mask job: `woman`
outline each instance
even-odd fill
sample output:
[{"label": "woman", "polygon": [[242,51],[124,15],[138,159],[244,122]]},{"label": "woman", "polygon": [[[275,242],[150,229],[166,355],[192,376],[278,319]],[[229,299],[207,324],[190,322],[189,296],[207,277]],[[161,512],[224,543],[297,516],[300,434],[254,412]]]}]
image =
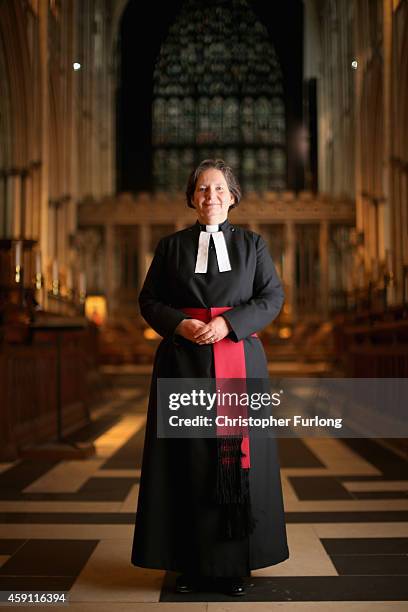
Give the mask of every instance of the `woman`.
[{"label": "woman", "polygon": [[[250,576],[250,570],[277,564],[288,557],[279,467],[275,439],[251,439],[242,433],[238,446],[223,439],[157,439],[156,402],[157,378],[224,378],[228,370],[233,378],[267,378],[267,364],[263,347],[255,332],[263,328],[279,314],[283,301],[282,288],[263,238],[255,233],[232,225],[228,219],[228,212],[239,204],[241,193],[239,185],[230,168],[221,160],[205,160],[191,173],[186,190],[187,205],[195,209],[198,218],[195,225],[164,238],[159,242],[139,299],[142,316],[163,338],[155,357],[147,420],[145,442],[132,556],[132,563],[138,566],[180,571],[175,590],[181,593],[191,592],[205,576],[222,578],[225,590],[232,595],[245,595],[243,576]],[[229,493],[222,488],[227,481]]]}]

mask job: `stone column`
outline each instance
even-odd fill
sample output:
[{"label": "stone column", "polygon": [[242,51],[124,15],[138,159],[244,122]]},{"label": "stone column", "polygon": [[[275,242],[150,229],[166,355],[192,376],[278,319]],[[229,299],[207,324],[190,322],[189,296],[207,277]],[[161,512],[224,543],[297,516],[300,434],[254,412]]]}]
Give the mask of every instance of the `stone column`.
[{"label": "stone column", "polygon": [[285,226],[285,249],[283,271],[283,280],[286,286],[286,305],[289,306],[293,321],[296,317],[296,252],[295,229],[294,221],[286,221]]},{"label": "stone column", "polygon": [[54,228],[55,250],[55,259],[57,259],[60,271],[63,264],[63,222],[64,224],[63,215],[63,203],[61,199],[57,199],[54,204],[55,208]]},{"label": "stone column", "polygon": [[8,180],[8,174],[4,169],[0,175],[0,202],[2,205],[0,208],[1,213],[0,224],[0,236],[5,239],[8,235],[8,225],[9,227],[8,218],[8,209],[7,194],[8,190],[7,186]]},{"label": "stone column", "polygon": [[392,2],[386,0],[383,4],[383,112],[384,132],[382,184],[384,199],[379,210],[379,224],[382,229],[383,239],[379,245],[378,258],[385,263],[385,255],[392,245],[392,229],[391,206],[390,198],[391,196],[391,171],[393,120],[394,115],[392,94],[393,90],[392,77],[392,42],[393,28],[392,22],[393,16],[393,11]]},{"label": "stone column", "polygon": [[[355,57],[359,65],[359,69],[353,71],[355,99],[354,107],[355,121],[355,126],[361,126],[362,122],[361,109],[361,104],[363,92],[363,77],[364,73],[363,66],[363,56],[360,49],[361,45],[361,30],[362,26],[359,16],[358,4],[354,2],[353,9],[353,46],[355,50]],[[356,206],[356,228],[358,233],[364,232],[364,211],[365,207],[362,193],[363,189],[362,180],[362,152],[364,144],[362,141],[361,130],[357,129],[354,144],[355,173],[354,178],[355,182]],[[363,247],[359,247],[360,255],[363,251]],[[365,236],[366,241],[368,236]]]},{"label": "stone column", "polygon": [[27,190],[27,183],[29,172],[27,169],[23,169],[21,173],[21,179],[20,202],[20,234],[22,238],[26,238],[27,234],[27,201],[28,197]]},{"label": "stone column", "polygon": [[329,260],[328,256],[329,242],[329,223],[326,219],[320,222],[319,245],[320,273],[321,303],[321,308],[322,314],[325,319],[328,317],[329,305]]},{"label": "stone column", "polygon": [[402,227],[405,228],[402,235],[402,262],[404,265],[408,265],[408,239],[406,230],[408,222],[408,164],[404,163],[402,168],[400,172],[400,182],[401,196],[400,194],[402,209],[401,213]]},{"label": "stone column", "polygon": [[21,235],[21,175],[19,171],[15,170],[9,174],[7,186],[8,187],[7,194],[7,203],[10,216],[9,221],[10,233],[12,238],[19,238]]},{"label": "stone column", "polygon": [[[49,230],[48,225],[48,197],[49,139],[49,100],[48,39],[48,18],[49,2],[46,0],[39,0],[39,36],[40,58],[40,99],[41,109],[40,132],[41,136],[40,149],[41,168],[39,186],[39,241],[45,270],[48,269],[49,260],[48,239]],[[42,305],[45,310],[48,304],[47,293],[45,290],[42,295]]]},{"label": "stone column", "polygon": [[107,305],[108,317],[112,316],[115,307],[114,298],[114,233],[115,229],[113,223],[107,223],[105,226],[105,281]]},{"label": "stone column", "polygon": [[41,250],[41,240],[40,242],[41,234],[40,228],[41,214],[41,162],[38,161],[33,163],[32,174],[32,188],[33,192],[32,209],[31,225],[32,229],[32,235],[35,240],[39,241],[39,247]]},{"label": "stone column", "polygon": [[63,197],[61,205],[61,217],[60,217],[62,225],[61,238],[61,264],[66,272],[67,269],[68,255],[67,251],[68,247],[68,232],[67,219],[68,201],[68,197]]},{"label": "stone column", "polygon": [[33,204],[34,200],[33,181],[33,170],[32,165],[27,173],[26,182],[26,237],[30,239],[34,239],[33,224]]}]

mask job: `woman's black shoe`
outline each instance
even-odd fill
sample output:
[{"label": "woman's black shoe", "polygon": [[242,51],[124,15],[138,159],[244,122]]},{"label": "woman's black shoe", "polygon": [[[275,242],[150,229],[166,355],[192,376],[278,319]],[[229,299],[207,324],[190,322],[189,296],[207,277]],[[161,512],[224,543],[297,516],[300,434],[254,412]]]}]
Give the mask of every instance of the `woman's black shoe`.
[{"label": "woman's black shoe", "polygon": [[227,595],[234,596],[241,596],[246,595],[246,591],[243,579],[238,577],[236,578],[230,578],[226,579],[225,584],[225,591]]},{"label": "woman's black shoe", "polygon": [[193,577],[186,574],[181,574],[183,575],[178,576],[176,580],[176,592],[179,593],[185,593],[185,594],[193,592],[195,590],[195,586]]}]

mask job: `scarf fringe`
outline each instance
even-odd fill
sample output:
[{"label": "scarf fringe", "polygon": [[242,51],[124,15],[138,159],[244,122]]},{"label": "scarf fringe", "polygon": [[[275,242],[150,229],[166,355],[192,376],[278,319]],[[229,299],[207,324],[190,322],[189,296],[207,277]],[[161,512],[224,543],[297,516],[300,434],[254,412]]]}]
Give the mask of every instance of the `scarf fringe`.
[{"label": "scarf fringe", "polygon": [[241,447],[242,437],[231,437],[227,438],[218,438],[218,455],[216,493],[216,499],[221,511],[221,536],[227,539],[243,539],[252,533],[257,522],[252,513],[249,484],[249,469],[241,468]]}]

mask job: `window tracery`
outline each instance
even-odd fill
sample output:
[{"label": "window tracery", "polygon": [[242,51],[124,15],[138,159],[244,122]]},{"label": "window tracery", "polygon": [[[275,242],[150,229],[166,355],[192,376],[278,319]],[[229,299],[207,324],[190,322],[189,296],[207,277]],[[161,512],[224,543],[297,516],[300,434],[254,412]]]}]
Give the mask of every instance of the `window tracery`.
[{"label": "window tracery", "polygon": [[157,189],[178,190],[183,189],[186,172],[184,164],[189,164],[187,170],[206,157],[222,157],[236,169],[244,189],[260,191],[280,189],[286,187],[286,129],[281,68],[266,29],[258,20],[246,0],[210,0],[211,10],[204,10],[199,0],[186,0],[179,16],[169,29],[168,35],[160,51],[154,74],[153,124],[152,128],[154,185]]}]

